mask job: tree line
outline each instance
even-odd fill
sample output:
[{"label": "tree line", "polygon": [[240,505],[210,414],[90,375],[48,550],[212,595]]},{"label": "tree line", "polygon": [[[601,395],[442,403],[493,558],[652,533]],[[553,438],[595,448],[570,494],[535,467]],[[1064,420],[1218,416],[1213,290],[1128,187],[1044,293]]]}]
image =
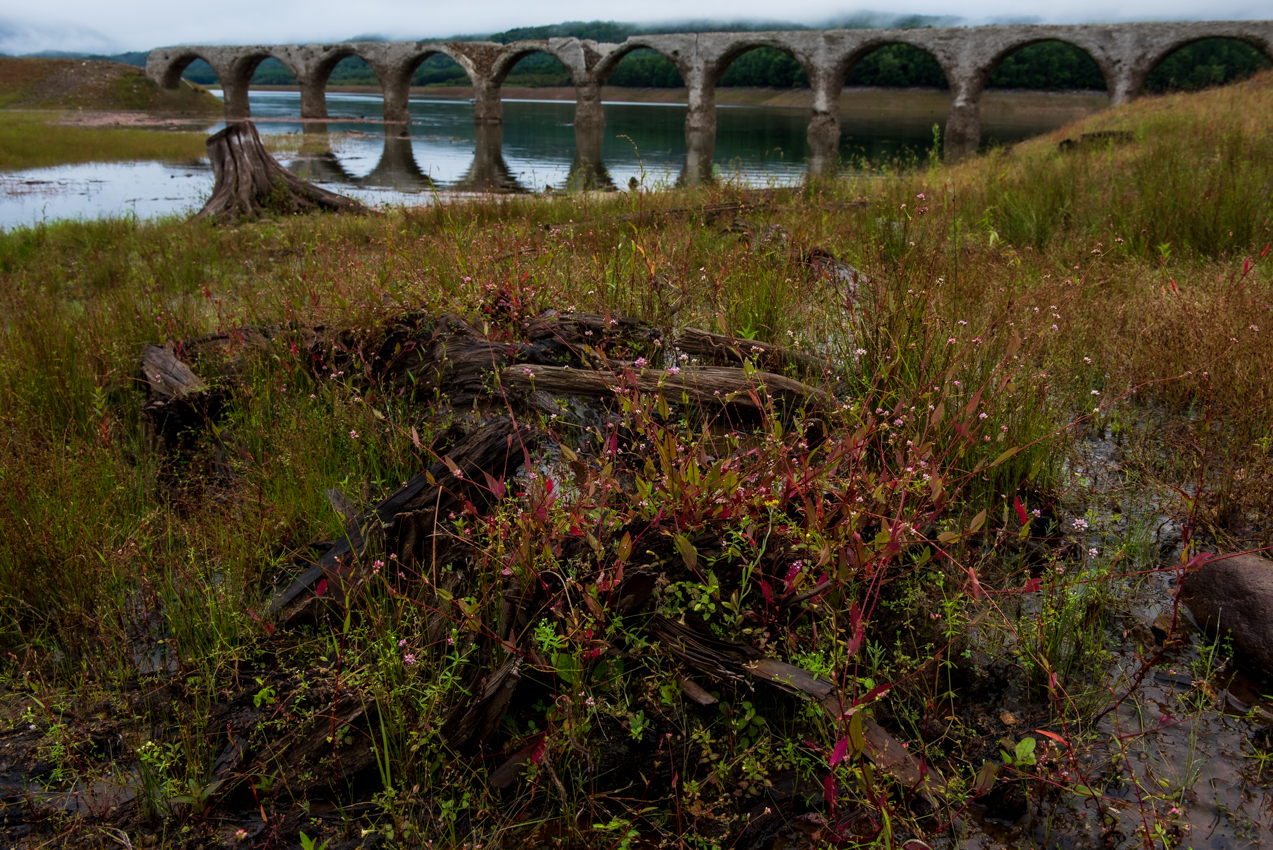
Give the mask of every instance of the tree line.
[{"label": "tree line", "polygon": [[[1232,39],[1206,39],[1172,52],[1151,74],[1144,87],[1148,91],[1196,90],[1241,79],[1271,66],[1270,60],[1252,46]],[[1004,58],[988,82],[988,87],[1039,90],[1106,90],[1105,81],[1093,59],[1081,49],[1063,42],[1047,41],[1027,46]],[[896,44],[882,47],[858,62],[845,82],[849,86],[946,89],[948,85],[944,72],[931,54],[910,45]],[[783,51],[762,47],[746,52],[732,62],[717,84],[722,87],[807,88],[808,78],[800,64]],[[673,63],[655,51],[642,49],[628,54],[618,63],[606,84],[626,88],[678,88],[684,85]],[[653,34],[650,29],[614,22],[593,22],[513,29],[485,37],[501,44],[519,40],[571,36],[605,42],[620,42],[632,35]],[[518,61],[505,80],[506,86],[571,86],[566,68],[549,54],[535,53]],[[411,83],[416,86],[467,86],[471,84],[462,68],[446,55],[429,56],[417,69]],[[362,60],[352,56],[337,65],[329,80],[330,86],[380,85],[374,73]],[[295,85],[295,79],[279,61],[270,58],[259,64],[252,82],[257,85]],[[211,67],[198,60],[187,69],[184,77],[205,85],[217,82]],[[720,24],[703,28],[721,30]]]}]

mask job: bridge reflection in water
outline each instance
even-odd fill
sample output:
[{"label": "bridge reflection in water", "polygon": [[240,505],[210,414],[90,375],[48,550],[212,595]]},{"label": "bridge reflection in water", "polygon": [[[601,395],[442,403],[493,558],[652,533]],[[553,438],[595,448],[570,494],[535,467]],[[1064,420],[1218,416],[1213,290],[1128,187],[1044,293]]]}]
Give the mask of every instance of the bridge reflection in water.
[{"label": "bridge reflection in water", "polygon": [[[604,127],[586,126],[574,128],[574,154],[568,172],[562,185],[532,186],[508,164],[503,151],[504,126],[500,124],[476,125],[473,157],[467,169],[454,180],[435,180],[417,161],[413,138],[391,129],[380,138],[383,148],[378,161],[370,171],[361,174],[337,153],[332,140],[341,138],[325,132],[328,126],[322,123],[321,128],[306,125],[300,151],[285,161],[286,167],[303,178],[314,182],[371,190],[384,190],[401,193],[424,193],[437,191],[506,194],[529,193],[542,189],[577,191],[615,191],[619,189],[606,166],[603,150],[606,132]],[[684,162],[676,179],[677,185],[696,185],[712,180],[714,139],[713,134],[689,139]]]}]

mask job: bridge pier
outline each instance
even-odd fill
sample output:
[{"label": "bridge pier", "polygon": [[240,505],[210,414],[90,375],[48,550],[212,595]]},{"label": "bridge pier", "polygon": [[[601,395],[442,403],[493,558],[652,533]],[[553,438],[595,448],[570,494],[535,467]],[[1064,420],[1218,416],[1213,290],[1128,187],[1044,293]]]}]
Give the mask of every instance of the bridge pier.
[{"label": "bridge pier", "polygon": [[489,125],[502,124],[502,102],[500,98],[500,84],[488,77],[477,76],[473,78],[474,86],[474,120],[477,125]]},{"label": "bridge pier", "polygon": [[709,133],[714,136],[716,128],[715,85],[716,81],[711,78],[706,67],[701,64],[682,69],[681,73],[687,88],[688,102],[688,111],[686,119],[686,126],[687,139],[692,134],[700,135]]},{"label": "bridge pier", "polygon": [[575,128],[602,128],[605,124],[600,81],[593,79],[589,79],[582,82],[575,81],[577,97],[574,124]]},{"label": "bridge pier", "polygon": [[300,110],[302,119],[328,119],[328,113],[325,95],[326,77],[319,81],[314,80],[310,75],[303,76],[296,75],[301,97]]},{"label": "bridge pier", "polygon": [[843,88],[843,75],[837,74],[831,69],[815,67],[810,79],[813,96],[812,112],[807,131],[807,137],[810,150],[809,173],[814,175],[827,174],[835,169],[842,129],[840,115],[840,95]]},{"label": "bridge pier", "polygon": [[1113,79],[1108,85],[1111,106],[1117,106],[1129,103],[1138,97],[1142,87],[1152,68],[1148,67],[1142,68],[1130,64],[1117,68],[1113,75]]},{"label": "bridge pier", "polygon": [[225,117],[227,122],[246,120],[250,118],[249,88],[250,76],[247,80],[235,79],[228,76],[223,77],[219,71],[217,76],[221,79],[225,108]]},{"label": "bridge pier", "polygon": [[273,57],[282,63],[294,77],[300,90],[301,99],[300,108],[302,119],[324,119],[328,117],[325,88],[332,69],[343,55],[338,47],[331,45],[288,45],[275,48],[271,53]]},{"label": "bridge pier", "polygon": [[981,137],[979,103],[985,82],[980,76],[970,74],[964,75],[948,73],[948,80],[951,88],[952,100],[943,138],[944,155],[948,161],[956,162],[977,152]]},{"label": "bridge pier", "polygon": [[575,132],[576,148],[567,183],[567,188],[573,191],[596,190],[611,191],[616,188],[604,164],[603,156],[604,126],[595,124],[575,124]]},{"label": "bridge pier", "polygon": [[679,69],[687,86],[688,108],[685,127],[687,148],[685,168],[678,182],[684,185],[695,186],[711,181],[716,129],[715,85],[716,81],[705,64],[697,64]]}]

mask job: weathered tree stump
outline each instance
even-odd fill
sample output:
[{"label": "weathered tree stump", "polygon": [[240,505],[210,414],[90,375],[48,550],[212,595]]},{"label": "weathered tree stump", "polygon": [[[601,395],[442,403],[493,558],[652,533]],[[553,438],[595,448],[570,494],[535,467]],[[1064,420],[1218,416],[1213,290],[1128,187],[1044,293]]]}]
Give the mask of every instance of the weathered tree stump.
[{"label": "weathered tree stump", "polygon": [[312,185],[282,167],[265,148],[253,123],[244,121],[232,123],[223,130],[209,137],[206,144],[215,177],[213,194],[194,219],[210,219],[216,221],[256,218],[267,212],[293,214],[324,210],[363,213],[367,209],[357,201]]}]

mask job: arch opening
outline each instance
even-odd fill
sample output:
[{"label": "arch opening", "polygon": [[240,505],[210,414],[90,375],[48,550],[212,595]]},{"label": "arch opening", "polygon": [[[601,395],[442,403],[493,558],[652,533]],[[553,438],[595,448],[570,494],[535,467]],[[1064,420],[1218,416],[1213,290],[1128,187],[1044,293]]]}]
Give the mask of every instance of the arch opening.
[{"label": "arch opening", "polygon": [[648,48],[638,48],[627,53],[616,63],[604,83],[612,86],[628,88],[681,88],[685,86],[684,80],[673,62],[658,51]]},{"label": "arch opening", "polygon": [[251,86],[294,86],[298,84],[295,77],[281,61],[273,57],[268,57],[260,62],[253,73],[250,82]]},{"label": "arch opening", "polygon": [[1207,38],[1180,46],[1164,56],[1148,75],[1142,89],[1145,93],[1164,93],[1176,91],[1196,91],[1239,81],[1273,66],[1273,61],[1258,48],[1242,40],[1231,38]]},{"label": "arch opening", "polygon": [[864,55],[853,64],[845,80],[845,86],[881,88],[923,88],[945,90],[950,88],[945,71],[933,55],[919,47],[904,43],[891,43],[877,47]]},{"label": "arch opening", "polygon": [[1057,40],[1047,40],[1024,45],[1001,58],[987,80],[987,88],[1002,89],[1108,91],[1107,82],[1100,68],[1090,54],[1074,44]]},{"label": "arch opening", "polygon": [[427,56],[417,65],[411,76],[411,86],[430,86],[471,87],[472,82],[463,67],[450,56],[444,53],[438,52]]},{"label": "arch opening", "polygon": [[499,82],[501,85],[532,88],[547,87],[561,87],[574,85],[568,69],[551,53],[536,50],[525,54],[512,64]]},{"label": "arch opening", "polygon": [[221,81],[216,72],[208,62],[196,56],[191,56],[182,66],[181,62],[175,63],[176,67],[170,74],[175,77],[189,81],[203,86],[218,85]]},{"label": "arch opening", "polygon": [[327,72],[325,83],[328,86],[380,86],[381,82],[372,68],[361,58],[351,53],[333,64]]},{"label": "arch opening", "polygon": [[744,50],[727,63],[716,84],[720,87],[796,88],[809,86],[809,78],[804,68],[790,53],[774,47],[760,46]]}]

